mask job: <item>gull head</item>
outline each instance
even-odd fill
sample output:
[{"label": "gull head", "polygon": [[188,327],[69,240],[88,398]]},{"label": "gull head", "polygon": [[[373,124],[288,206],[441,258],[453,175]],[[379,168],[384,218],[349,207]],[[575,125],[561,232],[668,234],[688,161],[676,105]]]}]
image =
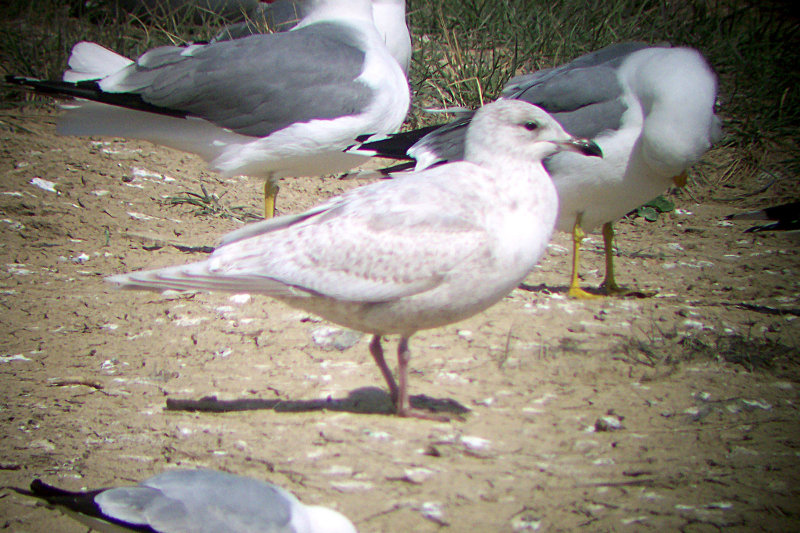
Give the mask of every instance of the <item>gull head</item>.
[{"label": "gull head", "polygon": [[565,131],[558,122],[543,109],[523,101],[502,99],[486,105],[477,111],[467,131],[465,150],[465,159],[474,163],[490,162],[499,157],[529,161],[539,161],[557,152],[570,151],[585,155],[602,157],[602,153],[598,145],[590,140],[573,137]]}]

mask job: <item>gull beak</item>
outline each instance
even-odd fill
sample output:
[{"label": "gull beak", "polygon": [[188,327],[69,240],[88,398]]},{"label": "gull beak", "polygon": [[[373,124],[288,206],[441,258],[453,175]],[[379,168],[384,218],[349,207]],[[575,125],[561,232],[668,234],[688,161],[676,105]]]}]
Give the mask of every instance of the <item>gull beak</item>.
[{"label": "gull beak", "polygon": [[576,152],[588,156],[604,157],[601,148],[592,140],[580,138],[574,138],[567,141],[557,143],[562,150]]}]

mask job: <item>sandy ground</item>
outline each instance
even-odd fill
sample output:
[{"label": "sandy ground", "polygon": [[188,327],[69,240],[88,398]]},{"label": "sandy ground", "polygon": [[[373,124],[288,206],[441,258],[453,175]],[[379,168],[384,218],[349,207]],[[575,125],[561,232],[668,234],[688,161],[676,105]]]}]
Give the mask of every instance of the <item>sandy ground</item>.
[{"label": "sandy ground", "polygon": [[[132,483],[168,468],[206,466],[276,482],[308,502],[333,506],[352,518],[361,532],[632,530],[787,530],[798,529],[800,461],[798,342],[798,240],[784,234],[744,235],[745,224],[722,221],[731,204],[692,201],[715,192],[695,187],[675,198],[679,209],[650,224],[639,219],[618,223],[619,280],[660,293],[656,298],[578,302],[564,298],[569,260],[569,236],[558,233],[546,257],[521,287],[490,310],[461,323],[420,333],[412,339],[411,391],[422,404],[466,415],[447,423],[402,419],[389,415],[389,401],[363,336],[355,343],[336,327],[264,297],[236,298],[224,294],[179,296],[115,291],[102,280],[108,274],[196,260],[203,252],[180,251],[208,245],[241,223],[215,215],[194,215],[192,206],[164,206],[164,197],[202,189],[221,196],[220,203],[259,213],[260,182],[222,179],[208,172],[197,158],[139,142],[58,137],[48,113],[30,111],[16,123],[25,129],[0,130],[0,160],[0,357],[0,485],[27,486],[35,476],[74,489]],[[11,531],[86,531],[77,522],[0,490],[0,526]],[[284,180],[278,206],[292,213],[360,182],[330,178]],[[585,284],[598,285],[602,276],[601,237],[592,234],[585,246]],[[215,395],[228,412],[196,412],[166,408]],[[55,183],[55,193],[34,185],[35,177]]]}]

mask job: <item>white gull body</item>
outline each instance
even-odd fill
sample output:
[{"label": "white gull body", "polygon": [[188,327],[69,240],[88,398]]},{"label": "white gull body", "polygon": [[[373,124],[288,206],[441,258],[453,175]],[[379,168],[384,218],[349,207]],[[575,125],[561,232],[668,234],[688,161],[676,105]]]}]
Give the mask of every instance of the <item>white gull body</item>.
[{"label": "white gull body", "polygon": [[30,491],[14,489],[18,492],[38,498],[59,509],[95,531],[113,533],[145,530],[160,533],[240,533],[263,532],[288,533],[355,533],[356,529],[348,519],[336,511],[321,506],[306,506],[290,493],[275,485],[250,478],[207,469],[167,471],[143,481],[139,485],[104,489],[86,492],[73,492],[53,487],[37,480],[32,483]]},{"label": "white gull body", "polygon": [[[84,98],[66,106],[67,112],[59,119],[58,130],[62,134],[115,136],[142,139],[199,155],[216,171],[225,176],[244,175],[268,178],[268,193],[278,192],[271,181],[284,176],[310,176],[345,171],[364,162],[366,158],[342,152],[361,134],[376,132],[390,133],[401,127],[411,99],[405,74],[386,47],[373,22],[370,0],[305,0],[306,15],[293,31],[183,47],[171,46],[152,49],[133,62],[93,43],[81,42],[74,47],[61,89],[66,93]],[[40,81],[19,78],[13,81],[42,90]],[[96,79],[96,85],[76,87],[73,83]]]},{"label": "white gull body", "polygon": [[[264,293],[341,325],[372,334],[371,352],[387,381],[398,414],[417,415],[410,407],[406,386],[409,337],[418,330],[437,327],[467,318],[498,302],[524,279],[545,251],[556,219],[557,203],[556,191],[540,160],[562,149],[598,155],[597,146],[573,139],[543,110],[519,101],[500,101],[479,109],[467,132],[465,160],[355,189],[304,213],[249,225],[223,238],[222,244],[206,261],[180,266],[114,276],[108,280],[129,289],[201,289]],[[399,386],[383,360],[380,336],[399,333],[398,364]]]},{"label": "white gull body", "polygon": [[[603,160],[572,157],[568,154],[558,154],[549,159],[546,165],[559,192],[560,212],[557,228],[561,231],[571,231],[577,217],[581,215],[581,225],[586,231],[616,220],[635,208],[659,195],[673,183],[673,179],[699,160],[721,133],[719,121],[714,112],[717,89],[716,77],[700,53],[690,48],[645,47],[600,64],[597,68],[606,76],[614,74],[621,90],[613,101],[604,101],[606,109],[593,117],[586,127],[600,130],[593,134],[592,130],[572,134],[591,137],[603,149]],[[535,74],[512,79],[503,96],[528,100],[526,94],[538,81]],[[588,70],[586,82],[595,84],[590,67],[578,67]],[[581,130],[580,126],[568,124],[566,130]],[[572,83],[580,83],[580,74],[573,75]],[[607,88],[607,98],[611,99],[615,89]]]}]

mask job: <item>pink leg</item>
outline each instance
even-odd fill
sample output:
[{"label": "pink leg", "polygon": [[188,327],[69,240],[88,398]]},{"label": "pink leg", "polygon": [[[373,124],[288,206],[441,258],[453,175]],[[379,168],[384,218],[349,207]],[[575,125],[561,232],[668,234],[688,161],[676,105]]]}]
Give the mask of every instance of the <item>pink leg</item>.
[{"label": "pink leg", "polygon": [[374,335],[369,346],[370,352],[374,360],[378,366],[389,388],[390,394],[392,401],[395,406],[398,404],[398,388],[391,371],[387,365],[384,358],[380,335]]},{"label": "pink leg", "polygon": [[408,365],[411,355],[408,345],[408,339],[402,336],[398,345],[398,369],[399,395],[396,401],[396,407],[397,413],[403,416],[411,410],[410,400],[408,393],[407,379]]},{"label": "pink leg", "polygon": [[431,420],[442,421],[449,421],[450,417],[419,410],[411,407],[407,384],[408,364],[411,357],[411,353],[408,346],[408,337],[401,337],[398,346],[398,371],[399,393],[395,404],[396,412],[399,416],[406,417],[413,417]]}]

